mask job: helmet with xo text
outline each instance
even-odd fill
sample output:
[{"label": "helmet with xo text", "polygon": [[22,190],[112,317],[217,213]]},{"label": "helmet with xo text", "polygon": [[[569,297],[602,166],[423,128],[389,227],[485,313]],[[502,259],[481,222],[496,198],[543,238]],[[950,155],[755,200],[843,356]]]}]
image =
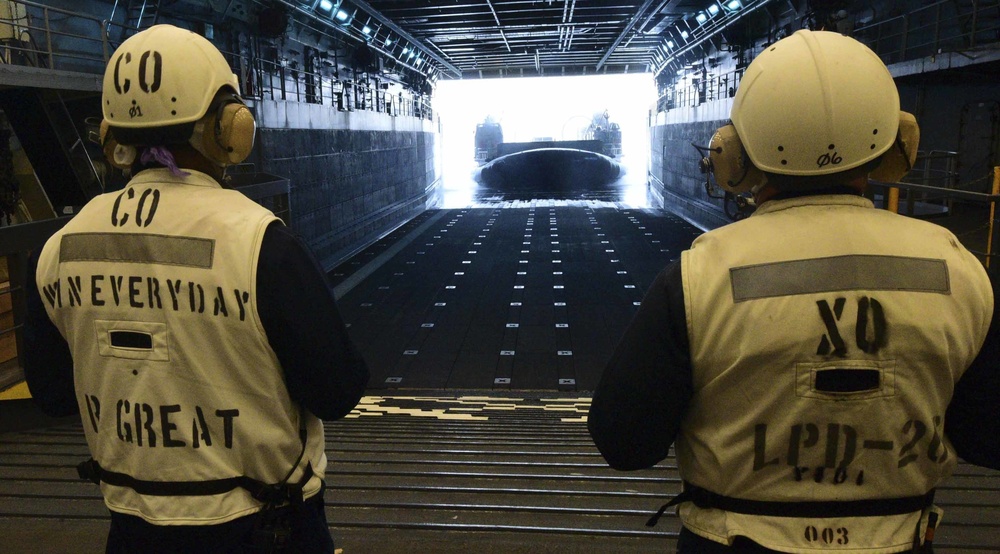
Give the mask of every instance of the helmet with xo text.
[{"label": "helmet with xo text", "polygon": [[840,174],[860,175],[868,173],[872,179],[897,183],[913,166],[919,141],[919,128],[913,115],[899,110],[899,96],[891,74],[876,54],[859,41],[834,32],[801,30],[770,46],[752,61],[743,76],[733,101],[731,123],[717,130],[709,146],[708,164],[720,187],[734,194],[758,190],[769,180],[781,183],[781,189],[802,190],[825,187]]},{"label": "helmet with xo text", "polygon": [[103,150],[110,163],[120,169],[129,168],[136,159],[136,147],[170,145],[187,143],[211,161],[222,166],[239,163],[247,157],[252,149],[256,127],[253,115],[241,98],[237,79],[221,52],[209,41],[196,33],[170,25],[161,24],[142,31],[124,41],[111,57],[103,78],[102,97],[103,119],[100,126],[100,138]]}]

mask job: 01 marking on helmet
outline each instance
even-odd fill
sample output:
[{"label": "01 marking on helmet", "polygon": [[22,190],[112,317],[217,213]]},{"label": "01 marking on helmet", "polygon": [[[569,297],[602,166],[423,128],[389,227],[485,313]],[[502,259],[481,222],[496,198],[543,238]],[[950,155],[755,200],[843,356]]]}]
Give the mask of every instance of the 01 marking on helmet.
[{"label": "01 marking on helmet", "polygon": [[838,155],[836,151],[832,153],[825,153],[821,155],[817,158],[817,166],[821,168],[831,164],[836,165],[842,162],[843,158]]},{"label": "01 marking on helmet", "polygon": [[[138,72],[138,81],[140,89],[146,93],[155,93],[161,88],[163,71],[163,57],[158,51],[147,50],[139,57]],[[132,61],[132,56],[130,52],[121,53],[115,62],[115,67],[113,76],[115,89],[118,94],[127,94],[131,88],[131,79],[122,76],[125,71],[122,65],[128,66]],[[142,117],[142,108],[133,101],[133,105],[129,112],[130,117]]]}]

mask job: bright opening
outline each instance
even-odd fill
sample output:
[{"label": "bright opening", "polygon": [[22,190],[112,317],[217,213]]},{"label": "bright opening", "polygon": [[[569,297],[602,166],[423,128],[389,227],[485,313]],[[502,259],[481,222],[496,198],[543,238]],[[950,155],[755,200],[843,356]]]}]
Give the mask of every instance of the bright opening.
[{"label": "bright opening", "polygon": [[488,117],[501,124],[504,142],[529,142],[537,140],[581,140],[595,121],[617,123],[622,132],[622,157],[618,161],[625,169],[622,202],[641,207],[647,206],[646,191],[646,171],[649,152],[648,124],[650,109],[655,105],[656,91],[652,73],[589,76],[517,78],[439,81],[436,87],[433,104],[441,120],[444,208],[464,207],[474,203],[477,184],[472,177],[476,169],[474,136],[476,127]]}]

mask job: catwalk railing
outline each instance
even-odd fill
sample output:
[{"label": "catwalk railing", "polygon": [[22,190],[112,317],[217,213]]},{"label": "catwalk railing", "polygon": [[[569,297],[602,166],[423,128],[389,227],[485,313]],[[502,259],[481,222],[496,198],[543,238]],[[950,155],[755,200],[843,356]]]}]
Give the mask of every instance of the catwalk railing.
[{"label": "catwalk railing", "polygon": [[[1000,43],[1000,1],[967,0],[963,2],[941,0],[912,10],[906,13],[874,21],[863,22],[856,19],[864,14],[855,14],[856,20],[837,29],[864,43],[877,53],[887,65],[947,52],[964,51],[990,44]],[[700,76],[696,73],[688,73],[677,81],[661,90],[656,107],[658,112],[684,107],[693,107],[710,101],[733,97],[745,69],[740,68],[718,74],[704,73]]]},{"label": "catwalk railing", "polygon": [[[137,30],[99,17],[51,7],[29,1],[7,2],[8,9],[0,12],[0,64],[16,65],[52,70],[63,70],[101,75],[119,42],[109,37],[125,37]],[[358,79],[345,79],[329,68],[306,71],[279,60],[272,61],[256,56],[224,52],[240,81],[243,97],[251,99],[266,99],[321,104],[343,111],[373,111],[395,116],[408,116],[433,120],[430,95],[406,90],[389,93],[388,81],[375,78],[371,75],[358,73]]]},{"label": "catwalk railing", "polygon": [[[961,231],[954,230],[966,247],[981,259],[993,280],[1000,279],[1000,260],[995,250],[1000,242],[1000,214],[997,210],[997,204],[1000,200],[1000,167],[993,167],[992,185],[984,192],[933,185],[901,182],[891,183],[869,180],[869,186],[881,194],[879,207],[895,212],[914,214],[913,207],[915,202],[931,200],[944,201],[949,207],[947,214],[951,214],[951,209],[956,203],[961,202],[983,213],[983,223]],[[904,195],[908,204],[907,209],[900,210],[900,195]]]}]

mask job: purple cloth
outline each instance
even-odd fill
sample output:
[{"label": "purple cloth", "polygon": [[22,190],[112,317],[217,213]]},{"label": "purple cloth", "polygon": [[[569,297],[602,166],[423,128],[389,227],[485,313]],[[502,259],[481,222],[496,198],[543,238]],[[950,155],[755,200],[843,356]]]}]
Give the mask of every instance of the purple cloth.
[{"label": "purple cloth", "polygon": [[139,160],[144,164],[147,164],[155,160],[155,161],[169,169],[174,176],[181,177],[185,177],[190,175],[190,173],[182,170],[178,167],[173,155],[166,147],[161,146],[145,147]]}]

